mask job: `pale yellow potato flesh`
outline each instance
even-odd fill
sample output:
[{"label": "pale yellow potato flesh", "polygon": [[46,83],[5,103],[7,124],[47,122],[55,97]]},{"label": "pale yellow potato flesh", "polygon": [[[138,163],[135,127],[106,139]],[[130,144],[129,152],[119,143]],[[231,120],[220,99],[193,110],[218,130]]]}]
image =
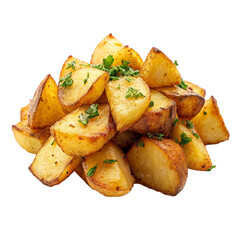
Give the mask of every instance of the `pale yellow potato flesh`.
[{"label": "pale yellow potato flesh", "polygon": [[[121,196],[129,193],[133,186],[134,178],[131,174],[129,166],[124,154],[120,148],[113,142],[109,142],[99,151],[85,157],[85,159],[82,164],[88,184],[95,190],[102,194],[106,196]],[[88,171],[92,168],[97,166],[96,170],[93,176],[88,176]],[[110,163],[104,163],[105,160],[117,160],[116,162]]]},{"label": "pale yellow potato flesh", "polygon": [[[124,131],[131,127],[131,126],[141,118],[144,113],[148,108],[150,100],[150,91],[148,85],[139,77],[122,77],[115,81],[109,81],[106,86],[105,90],[111,109],[111,113],[113,117],[114,121],[116,125],[117,131]],[[126,95],[130,87],[137,90],[145,96],[136,98],[132,97],[126,98]],[[130,83],[125,78],[129,78],[133,79]]]},{"label": "pale yellow potato flesh", "polygon": [[206,90],[195,84],[188,81],[184,81],[186,80],[183,81],[187,84],[187,88],[195,93],[196,93],[204,98],[205,98],[206,94]]}]

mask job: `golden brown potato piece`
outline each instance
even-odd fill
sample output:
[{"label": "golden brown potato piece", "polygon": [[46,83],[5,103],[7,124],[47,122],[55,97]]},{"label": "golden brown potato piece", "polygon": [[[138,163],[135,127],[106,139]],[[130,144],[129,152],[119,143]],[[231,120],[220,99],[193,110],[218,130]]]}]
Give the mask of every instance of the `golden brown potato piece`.
[{"label": "golden brown potato piece", "polygon": [[62,117],[65,115],[60,104],[58,100],[57,93],[57,86],[54,80],[51,76],[50,74],[45,77],[45,78],[40,84],[35,93],[32,100],[29,108],[28,117],[28,123],[31,128],[42,128],[50,126],[60,119]]},{"label": "golden brown potato piece", "polygon": [[78,121],[82,119],[80,119],[80,115],[86,116],[86,111],[91,106],[87,105],[84,105],[67,115],[50,127],[51,133],[58,144],[66,154],[73,156],[84,156],[90,154],[99,150],[106,143],[116,134],[115,126],[112,120],[110,113],[110,108],[108,104],[99,104],[98,109],[99,116],[97,116],[89,120],[88,124],[86,126],[81,122]]},{"label": "golden brown potato piece", "polygon": [[28,152],[31,153],[36,154],[39,150],[45,141],[50,136],[50,132],[49,127],[40,129],[31,129],[28,125],[27,120],[24,120],[12,126],[13,133],[16,140],[19,145]]},{"label": "golden brown potato piece", "polygon": [[79,69],[82,65],[88,65],[87,63],[80,60],[70,55],[64,63],[61,70],[59,79],[63,78],[68,74]]},{"label": "golden brown potato piece", "polygon": [[84,171],[82,164],[80,164],[75,170],[75,172],[79,175],[80,179],[81,177],[83,181],[88,185],[89,185],[86,177]]},{"label": "golden brown potato piece", "polygon": [[149,53],[145,61],[142,66],[142,68],[140,72],[140,76],[149,86],[153,88],[165,86],[170,86],[180,84],[181,78],[181,76],[175,64],[162,52],[158,49],[153,47]]},{"label": "golden brown potato piece", "polygon": [[128,46],[124,46],[124,47],[120,49],[113,54],[114,61],[112,65],[113,66],[122,65],[122,60],[128,61],[131,62],[127,65],[130,67],[136,70],[140,70],[142,67],[143,62],[139,54],[131,48]]},{"label": "golden brown potato piece", "polygon": [[[171,133],[170,138],[177,142],[181,145],[186,156],[188,168],[196,170],[204,171],[209,169],[212,165],[212,163],[210,157],[204,144],[198,134],[194,128],[190,129],[185,126],[181,123],[177,123],[175,127],[173,129]],[[190,138],[190,139],[186,141],[186,138]]]},{"label": "golden brown potato piece", "polygon": [[109,55],[112,55],[117,51],[123,47],[122,43],[115,38],[112,34],[110,34],[104,38],[97,46],[94,51],[92,55],[91,61],[90,63],[94,65],[101,64],[103,63],[103,59]]},{"label": "golden brown potato piece", "polygon": [[109,142],[99,151],[85,157],[85,159],[82,164],[88,183],[93,189],[106,196],[121,196],[129,193],[133,186],[134,182],[134,178],[131,174],[129,166],[124,154],[120,148],[113,142]]},{"label": "golden brown potato piece", "polygon": [[143,143],[140,147],[138,143],[134,144],[127,154],[127,159],[130,165],[131,171],[139,183],[168,195],[175,195],[180,192],[183,188],[185,184],[187,178],[188,172],[185,154],[184,153],[180,146],[170,139],[166,139],[158,141],[154,139],[150,139],[146,137],[143,137],[139,140]]},{"label": "golden brown potato piece", "polygon": [[28,119],[28,113],[31,101],[30,102],[27,106],[21,108],[20,113],[20,121],[23,121]]},{"label": "golden brown potato piece", "polygon": [[184,80],[184,81],[187,85],[187,88],[195,93],[196,93],[204,98],[205,98],[206,92],[206,90],[202,88],[197,85],[190,82]]},{"label": "golden brown potato piece", "polygon": [[131,127],[131,130],[138,132],[144,135],[148,132],[153,133],[163,133],[166,138],[169,134],[172,128],[173,123],[176,117],[176,103],[159,92],[155,90],[151,89],[150,91],[152,104],[154,104],[153,106],[148,108],[148,109],[140,119],[140,120]]},{"label": "golden brown potato piece", "polygon": [[29,169],[35,177],[41,181],[44,184],[48,186],[52,186],[56,185],[60,183],[70,176],[73,171],[81,164],[82,159],[78,157],[73,157],[69,156],[63,152],[59,146],[57,145],[52,136],[50,136],[36,155],[36,156],[33,162],[30,166]]},{"label": "golden brown potato piece", "polygon": [[204,98],[188,89],[183,89],[178,86],[173,86],[169,87],[165,87],[157,88],[155,89],[160,92],[177,103],[177,112],[180,118],[185,119],[191,119],[198,114],[201,109],[203,106],[205,101]]},{"label": "golden brown potato piece", "polygon": [[138,133],[130,130],[129,130],[122,132],[118,132],[114,137],[112,140],[114,142],[122,149],[124,149],[124,150],[131,147],[134,142],[138,140],[141,136],[142,135]]},{"label": "golden brown potato piece", "polygon": [[98,98],[96,102],[101,103],[108,103],[108,99],[107,98],[105,90],[102,95]]},{"label": "golden brown potato piece", "polygon": [[118,131],[124,131],[131,127],[131,126],[141,118],[144,113],[148,108],[150,100],[150,91],[148,85],[139,77],[122,77],[115,81],[109,81],[106,86],[105,91],[111,108],[111,112]]},{"label": "golden brown potato piece", "polygon": [[62,86],[63,82],[60,81],[58,87],[58,98],[65,112],[70,112],[74,110],[83,104],[91,104],[95,102],[102,94],[104,90],[106,84],[109,78],[109,73],[105,72],[92,67],[80,66],[78,70],[72,72],[71,78],[73,82],[71,86],[67,87]]},{"label": "golden brown potato piece", "polygon": [[192,120],[197,131],[201,137],[205,145],[206,144],[215,144],[229,139],[229,134],[219,110],[216,99],[212,96],[211,95],[210,99],[206,100],[204,105],[200,112],[195,116]]}]

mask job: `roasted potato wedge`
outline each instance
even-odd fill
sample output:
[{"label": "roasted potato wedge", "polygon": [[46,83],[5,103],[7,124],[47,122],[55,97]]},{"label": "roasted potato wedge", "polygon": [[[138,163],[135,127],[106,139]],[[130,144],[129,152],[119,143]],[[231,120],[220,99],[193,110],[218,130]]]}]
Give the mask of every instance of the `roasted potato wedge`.
[{"label": "roasted potato wedge", "polygon": [[[195,129],[195,128],[190,129],[181,123],[177,123],[175,127],[173,129],[171,133],[170,138],[177,142],[181,145],[186,156],[187,161],[187,165],[189,169],[204,171],[209,169],[212,165],[212,163],[210,157],[204,144]],[[187,137],[191,139],[189,143],[185,144],[183,140]],[[185,132],[185,135],[181,135],[184,134]]]},{"label": "roasted potato wedge", "polygon": [[148,108],[148,109],[140,119],[140,120],[131,127],[131,130],[138,132],[144,135],[148,132],[152,133],[156,133],[160,132],[163,133],[166,138],[169,134],[172,128],[173,123],[176,116],[176,109],[177,111],[176,103],[159,92],[155,90],[151,89],[150,91],[151,97],[151,101],[154,105],[153,106]]},{"label": "roasted potato wedge", "polygon": [[98,103],[108,103],[108,99],[107,98],[105,90],[100,97],[95,101]]},{"label": "roasted potato wedge", "polygon": [[31,129],[28,125],[28,124],[27,120],[24,120],[12,126],[13,133],[16,140],[19,145],[28,152],[31,153],[36,154],[39,150],[43,144],[50,135],[50,132],[49,127],[40,129]]},{"label": "roasted potato wedge", "polygon": [[109,78],[109,73],[105,72],[92,67],[80,66],[78,70],[72,72],[71,78],[73,82],[71,86],[67,87],[62,86],[62,82],[59,82],[58,89],[58,97],[59,101],[63,108],[65,112],[70,112],[76,109],[83,104],[91,104],[95,102],[102,94],[104,90],[106,84]]},{"label": "roasted potato wedge", "polygon": [[[129,193],[133,186],[134,182],[134,178],[131,174],[129,166],[124,154],[120,148],[113,142],[109,142],[99,151],[85,157],[85,159],[82,164],[88,184],[95,190],[102,194],[106,196],[121,196]],[[96,171],[92,174],[89,174],[94,167]]]},{"label": "roasted potato wedge", "polygon": [[60,183],[70,176],[73,171],[81,164],[82,159],[78,157],[72,157],[64,153],[54,140],[54,139],[51,135],[43,145],[37,154],[33,162],[30,166],[29,169],[35,177],[41,181],[44,184],[48,186],[52,186],[56,185]]},{"label": "roasted potato wedge", "polygon": [[31,102],[28,113],[28,125],[32,128],[42,128],[50,126],[60,119],[62,117],[65,115],[60,104],[58,100],[57,93],[57,86],[54,80],[51,76],[50,74],[45,77],[45,78],[40,84],[35,93]]},{"label": "roasted potato wedge", "polygon": [[79,175],[80,179],[81,177],[83,181],[88,185],[89,185],[86,177],[84,171],[82,164],[80,164],[75,170],[75,172]]},{"label": "roasted potato wedge", "polygon": [[85,112],[89,107],[89,105],[84,105],[67,115],[53,125],[50,129],[52,135],[57,143],[66,154],[73,156],[83,156],[88,155],[97,151],[101,149],[103,145],[109,141],[116,133],[115,126],[113,122],[111,117],[109,104],[99,104],[98,109],[99,116],[97,116],[89,120],[87,127],[79,121],[79,115],[86,114]]},{"label": "roasted potato wedge", "polygon": [[94,51],[92,55],[91,61],[90,63],[94,65],[101,64],[103,63],[103,59],[109,55],[113,55],[114,53],[115,52],[122,48],[124,48],[123,47],[122,43],[118,40],[111,34],[110,34],[104,38],[97,46]]},{"label": "roasted potato wedge", "polygon": [[224,122],[217,104],[217,100],[212,96],[211,95],[210,99],[206,100],[204,105],[200,112],[195,116],[192,120],[197,131],[201,137],[205,145],[206,144],[215,144],[229,139],[229,133]]},{"label": "roasted potato wedge", "polygon": [[[111,112],[118,131],[124,131],[131,127],[131,126],[141,118],[144,113],[148,108],[150,100],[150,91],[148,85],[139,77],[122,77],[115,81],[109,81],[106,86],[105,91],[111,108]],[[126,80],[131,78],[131,81]]]},{"label": "roasted potato wedge", "polygon": [[173,86],[169,87],[165,87],[157,88],[155,89],[160,92],[177,103],[177,113],[181,119],[191,119],[198,114],[203,106],[205,101],[204,98],[188,89],[183,89],[178,86]]},{"label": "roasted potato wedge", "polygon": [[153,88],[165,86],[170,86],[179,84],[181,80],[181,76],[176,66],[163,52],[158,49],[153,47],[149,53],[140,71],[140,76],[149,86],[149,87]]},{"label": "roasted potato wedge", "polygon": [[114,53],[113,54],[114,61],[112,66],[122,65],[122,60],[128,61],[131,62],[127,65],[130,67],[136,70],[140,70],[142,67],[143,61],[138,53],[128,46],[124,46],[124,47],[120,49]]},{"label": "roasted potato wedge", "polygon": [[23,121],[28,119],[28,113],[30,105],[30,103],[24,107],[21,108],[20,113],[20,121]]},{"label": "roasted potato wedge", "polygon": [[130,130],[126,130],[128,131],[120,132],[119,132],[113,137],[112,141],[116,143],[120,148],[124,150],[130,148],[134,142],[136,142],[141,136],[142,135],[138,133]]},{"label": "roasted potato wedge", "polygon": [[140,147],[138,143],[134,144],[128,152],[126,156],[129,163],[131,171],[135,177],[138,182],[148,187],[156,190],[168,195],[175,195],[180,192],[183,188],[185,184],[187,178],[188,172],[185,154],[184,153],[180,146],[173,141],[169,139],[164,139],[160,141],[154,139],[150,139],[146,137],[143,137],[139,140],[142,141],[144,145]]},{"label": "roasted potato wedge", "polygon": [[203,97],[204,98],[205,98],[206,92],[206,90],[202,88],[197,85],[187,81],[183,81],[187,84],[187,88],[197,94]]}]

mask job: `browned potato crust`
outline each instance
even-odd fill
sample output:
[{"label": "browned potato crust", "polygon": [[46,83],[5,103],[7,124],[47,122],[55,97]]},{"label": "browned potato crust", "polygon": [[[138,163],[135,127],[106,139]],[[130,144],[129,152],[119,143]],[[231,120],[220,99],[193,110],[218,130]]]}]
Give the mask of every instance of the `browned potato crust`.
[{"label": "browned potato crust", "polygon": [[200,112],[195,116],[192,120],[197,131],[201,137],[205,145],[206,144],[215,144],[229,139],[229,133],[227,129],[217,104],[217,100],[212,96],[211,95],[210,99],[206,100],[204,105]]},{"label": "browned potato crust", "polygon": [[18,144],[24,149],[30,153],[36,154],[38,152],[42,145],[45,141],[50,136],[50,132],[49,127],[40,129],[31,129],[28,125],[27,120],[24,120],[12,126],[12,131],[13,129],[14,136]]},{"label": "browned potato crust", "polygon": [[[134,178],[131,174],[129,166],[124,154],[120,148],[113,142],[109,142],[99,151],[85,157],[85,159],[82,164],[88,184],[95,190],[102,194],[106,196],[121,196],[129,193],[133,186]],[[90,169],[98,165],[95,172],[91,177],[87,174]],[[110,163],[104,163],[105,160],[117,160],[116,162]]]},{"label": "browned potato crust", "polygon": [[185,132],[188,138],[189,136],[192,140],[188,143],[182,147],[187,159],[187,165],[189,169],[204,171],[209,169],[212,165],[212,163],[210,157],[204,144],[201,139],[202,138],[198,138],[192,133],[196,133],[198,134],[195,128],[191,129],[187,128],[187,127],[180,123],[178,123],[173,129],[171,133],[170,138],[174,140],[174,141],[181,142],[181,134]]},{"label": "browned potato crust", "polygon": [[102,146],[108,142],[116,133],[115,126],[113,122],[112,118],[110,114],[110,108],[108,104],[99,104],[98,109],[99,116],[92,118],[86,126],[79,122],[79,117],[78,117],[81,113],[85,114],[85,110],[89,109],[89,105],[83,105],[79,108],[64,117],[53,125],[50,129],[52,135],[57,143],[66,154],[73,156],[85,156],[95,152],[102,148]]},{"label": "browned potato crust", "polygon": [[131,130],[138,132],[144,135],[148,132],[152,133],[156,133],[160,132],[165,134],[164,135],[166,138],[169,134],[172,128],[173,123],[176,116],[176,103],[159,92],[155,90],[151,89],[150,91],[151,97],[151,101],[153,101],[154,105],[153,107],[149,108],[148,109],[140,119],[140,120],[131,127]]},{"label": "browned potato crust", "polygon": [[91,61],[90,63],[95,65],[98,64],[102,64],[102,60],[109,55],[112,55],[117,51],[123,47],[122,43],[118,40],[111,34],[110,34],[104,38],[97,46],[94,51],[92,55]]},{"label": "browned potato crust", "polygon": [[187,88],[197,94],[203,97],[204,98],[205,98],[206,92],[206,90],[202,88],[197,85],[190,82],[184,80],[184,82],[188,85]]},{"label": "browned potato crust", "polygon": [[181,76],[176,66],[163,52],[158,49],[153,47],[149,53],[145,61],[142,66],[142,68],[140,72],[140,77],[142,77],[150,87],[154,88],[159,87],[166,86],[170,86],[179,84],[181,80]]},{"label": "browned potato crust", "polygon": [[170,139],[166,139],[159,141],[145,137],[143,137],[139,140],[143,141],[144,145],[143,147],[138,145],[138,143],[134,144],[127,154],[127,159],[130,165],[131,172],[132,172],[138,182],[143,184],[150,188],[154,189],[168,195],[175,195],[180,192],[183,188],[185,184],[187,177],[188,173],[186,159],[185,155],[183,151],[180,146]]},{"label": "browned potato crust", "polygon": [[98,98],[96,102],[101,103],[108,103],[108,99],[107,98],[105,90],[102,95]]},{"label": "browned potato crust", "polygon": [[28,119],[28,113],[31,101],[30,102],[27,106],[21,108],[20,113],[20,121],[23,121]]},{"label": "browned potato crust", "polygon": [[50,126],[60,119],[62,117],[65,115],[60,104],[58,100],[57,93],[57,86],[54,80],[51,76],[50,74],[45,77],[45,78],[40,84],[35,93],[32,100],[29,108],[28,117],[28,123],[31,128],[42,128]]},{"label": "browned potato crust", "polygon": [[205,101],[204,98],[188,89],[183,89],[177,86],[173,86],[169,87],[165,87],[157,88],[155,89],[160,92],[177,103],[177,113],[181,119],[191,119],[198,114],[201,109],[203,106]]},{"label": "browned potato crust", "polygon": [[29,169],[35,177],[39,179],[42,183],[48,186],[52,186],[56,185],[60,183],[70,176],[73,171],[81,164],[82,159],[78,157],[73,157],[69,156],[63,152],[59,146],[57,145],[52,136],[50,136],[36,155],[36,156],[33,162],[30,166]]},{"label": "browned potato crust", "polygon": [[80,179],[81,177],[83,181],[88,185],[88,182],[86,177],[84,171],[82,164],[80,164],[75,170],[75,172],[79,175]]}]

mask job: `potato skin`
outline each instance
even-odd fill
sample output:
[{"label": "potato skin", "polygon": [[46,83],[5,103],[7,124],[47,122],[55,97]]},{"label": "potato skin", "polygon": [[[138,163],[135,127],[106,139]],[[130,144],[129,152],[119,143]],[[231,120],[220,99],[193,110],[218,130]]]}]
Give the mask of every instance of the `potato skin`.
[{"label": "potato skin", "polygon": [[30,102],[30,103],[24,107],[21,108],[20,113],[20,121],[23,121],[28,119],[28,113],[31,101]]},{"label": "potato skin", "polygon": [[205,101],[204,98],[188,89],[183,89],[177,86],[173,86],[169,87],[165,87],[157,88],[155,89],[160,92],[177,103],[177,113],[180,118],[185,119],[191,119],[198,114],[203,106]]},{"label": "potato skin", "polygon": [[188,85],[187,88],[191,91],[192,91],[197,94],[203,97],[204,98],[205,98],[206,92],[206,90],[197,85],[192,83],[188,81],[183,80],[185,81],[184,82]]}]

